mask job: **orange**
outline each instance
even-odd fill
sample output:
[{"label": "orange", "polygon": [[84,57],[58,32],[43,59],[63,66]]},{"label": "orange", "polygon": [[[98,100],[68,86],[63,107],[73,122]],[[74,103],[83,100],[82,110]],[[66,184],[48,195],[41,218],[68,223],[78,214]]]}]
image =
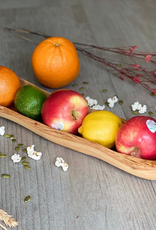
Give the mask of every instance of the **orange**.
[{"label": "orange", "polygon": [[10,69],[8,67],[0,66],[0,105],[8,107],[9,106],[12,104],[13,104],[14,98],[15,95],[17,90],[18,90],[20,86],[20,82],[19,79],[15,73]]},{"label": "orange", "polygon": [[35,49],[32,55],[32,67],[35,75],[39,82],[44,85],[50,88],[59,88],[67,85],[71,82],[76,78],[78,74],[80,69],[80,65],[78,55],[75,47],[72,42],[65,38],[59,37],[51,37],[41,42]]}]

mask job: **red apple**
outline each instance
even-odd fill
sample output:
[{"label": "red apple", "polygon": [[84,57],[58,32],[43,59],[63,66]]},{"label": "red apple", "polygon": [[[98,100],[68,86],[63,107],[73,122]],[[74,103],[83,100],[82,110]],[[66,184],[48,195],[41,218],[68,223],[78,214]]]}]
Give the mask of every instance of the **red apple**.
[{"label": "red apple", "polygon": [[62,89],[64,90],[58,90],[53,93],[47,98],[43,104],[41,113],[43,122],[44,123],[49,126],[56,129],[68,132],[73,134],[77,133],[78,129],[81,125],[84,118],[88,113],[88,104],[86,100],[84,99],[82,95],[75,91],[66,89]]},{"label": "red apple", "polygon": [[145,116],[135,116],[137,117],[133,117],[130,119],[119,128],[116,139],[115,143],[117,151],[121,153],[123,153],[135,156],[135,157],[147,159],[151,160],[156,159],[156,120],[153,118]]}]

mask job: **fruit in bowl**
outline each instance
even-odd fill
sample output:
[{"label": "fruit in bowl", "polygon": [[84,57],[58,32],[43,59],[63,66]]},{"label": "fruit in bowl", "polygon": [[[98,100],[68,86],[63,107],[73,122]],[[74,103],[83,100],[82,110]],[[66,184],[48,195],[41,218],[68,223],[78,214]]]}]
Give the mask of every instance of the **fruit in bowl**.
[{"label": "fruit in bowl", "polygon": [[104,110],[106,111],[96,111],[89,114],[85,117],[82,123],[81,127],[79,127],[78,132],[86,139],[100,144],[108,148],[112,148],[115,144],[115,140],[117,132],[122,123],[122,122],[119,117],[114,114],[111,112]]},{"label": "fruit in bowl", "polygon": [[65,131],[73,134],[77,133],[78,129],[81,125],[84,118],[88,113],[88,104],[87,102],[82,95],[75,91],[67,89],[61,89],[63,90],[58,90],[54,92],[47,98],[43,104],[41,114],[42,112],[42,117],[43,123],[55,129]]},{"label": "fruit in bowl", "polygon": [[25,85],[25,86],[20,87],[16,93],[14,99],[14,104],[17,110],[17,111],[26,116],[35,120],[41,121],[42,120],[41,113],[41,109],[43,104],[47,97],[45,93],[37,87],[29,85]]},{"label": "fruit in bowl", "polygon": [[14,100],[14,97],[17,91],[20,87],[20,83],[19,79],[15,73],[9,68],[4,66],[0,66],[0,105],[3,106],[8,107],[13,104]]},{"label": "fruit in bowl", "polygon": [[151,160],[155,160],[156,158],[156,120],[153,118],[146,116],[135,116],[137,117],[133,117],[124,123],[119,129],[116,138],[115,142],[116,148],[118,152],[134,156],[140,158]]}]

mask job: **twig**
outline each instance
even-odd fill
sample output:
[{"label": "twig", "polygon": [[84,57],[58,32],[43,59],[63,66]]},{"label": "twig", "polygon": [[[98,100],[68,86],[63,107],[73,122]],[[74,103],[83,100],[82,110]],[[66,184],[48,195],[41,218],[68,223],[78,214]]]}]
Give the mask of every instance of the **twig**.
[{"label": "twig", "polygon": [[[135,46],[121,47],[123,48],[116,47],[112,48],[108,47],[101,47],[93,45],[84,44],[84,43],[73,42],[77,51],[101,64],[102,67],[116,76],[121,79],[124,80],[125,77],[130,79],[136,83],[139,84],[153,94],[156,95],[156,52],[145,52],[135,51],[137,47],[135,44]],[[29,34],[39,36],[45,38],[49,38],[50,36],[46,34],[41,32],[37,32],[29,30],[23,29],[16,29],[4,28],[4,29],[25,40],[32,43],[36,43],[34,41],[24,36],[19,35],[22,34]],[[95,50],[99,50],[106,53],[115,54],[129,57],[132,62],[133,60],[133,63],[126,63],[122,61],[119,62],[111,59],[107,57],[106,58],[100,57],[91,52],[90,49]],[[153,70],[148,70],[144,67],[142,67],[138,62],[138,65],[136,61],[137,59],[140,61],[149,62],[153,64],[154,68]]]},{"label": "twig", "polygon": [[29,42],[34,43],[32,40],[18,34],[14,32],[12,32],[14,35],[25,40]]},{"label": "twig", "polygon": [[9,32],[22,33],[31,34],[39,36],[46,38],[50,37],[50,36],[45,34],[45,33],[40,32],[36,32],[24,29],[13,29],[5,27],[4,30],[11,31]]}]

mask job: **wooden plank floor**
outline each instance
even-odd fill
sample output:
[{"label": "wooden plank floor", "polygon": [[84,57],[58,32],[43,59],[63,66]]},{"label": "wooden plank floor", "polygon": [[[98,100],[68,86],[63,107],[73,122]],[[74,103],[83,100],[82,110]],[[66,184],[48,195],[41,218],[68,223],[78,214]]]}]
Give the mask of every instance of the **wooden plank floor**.
[{"label": "wooden plank floor", "polygon": [[[0,151],[8,155],[5,159],[0,159],[0,174],[7,173],[11,175],[10,180],[0,179],[0,208],[12,215],[19,223],[17,230],[133,230],[156,230],[155,212],[156,208],[156,182],[135,177],[116,168],[102,161],[57,145],[8,120],[0,118],[0,126],[5,125],[6,133],[14,134],[18,142],[28,146],[35,144],[35,148],[43,153],[42,159],[38,162],[31,160],[31,170],[25,170],[21,164],[13,164],[9,157],[14,153],[16,144],[5,138],[0,136]],[[33,73],[31,65],[31,55],[41,38],[30,36],[36,44],[33,44],[25,41],[4,30],[4,26],[15,29],[20,28],[41,31],[52,36],[66,37],[73,42],[78,42],[108,47],[117,47],[138,45],[138,51],[156,51],[156,44],[155,40],[156,34],[155,26],[156,16],[156,5],[154,0],[116,0],[52,0],[36,0],[32,1],[6,0],[0,2],[0,64],[11,68],[18,76],[31,82],[44,89],[36,79]],[[96,99],[102,106],[109,97],[116,95],[125,102],[121,105],[117,104],[113,109],[106,108],[119,116],[128,119],[132,117],[131,104],[136,101],[147,105],[148,110],[153,112],[156,119],[155,104],[155,98],[151,97],[150,93],[137,84],[129,80],[122,81],[102,68],[95,62],[79,53],[81,68],[79,75],[74,82],[82,86],[83,80],[90,83],[84,87],[84,94]],[[65,172],[54,166],[56,156],[61,156],[69,165],[69,171]],[[31,195],[31,200],[25,204],[24,199],[27,195]],[[63,88],[73,89],[72,83]],[[102,89],[107,89],[108,93],[102,93]],[[53,88],[47,91],[54,92]]]}]

